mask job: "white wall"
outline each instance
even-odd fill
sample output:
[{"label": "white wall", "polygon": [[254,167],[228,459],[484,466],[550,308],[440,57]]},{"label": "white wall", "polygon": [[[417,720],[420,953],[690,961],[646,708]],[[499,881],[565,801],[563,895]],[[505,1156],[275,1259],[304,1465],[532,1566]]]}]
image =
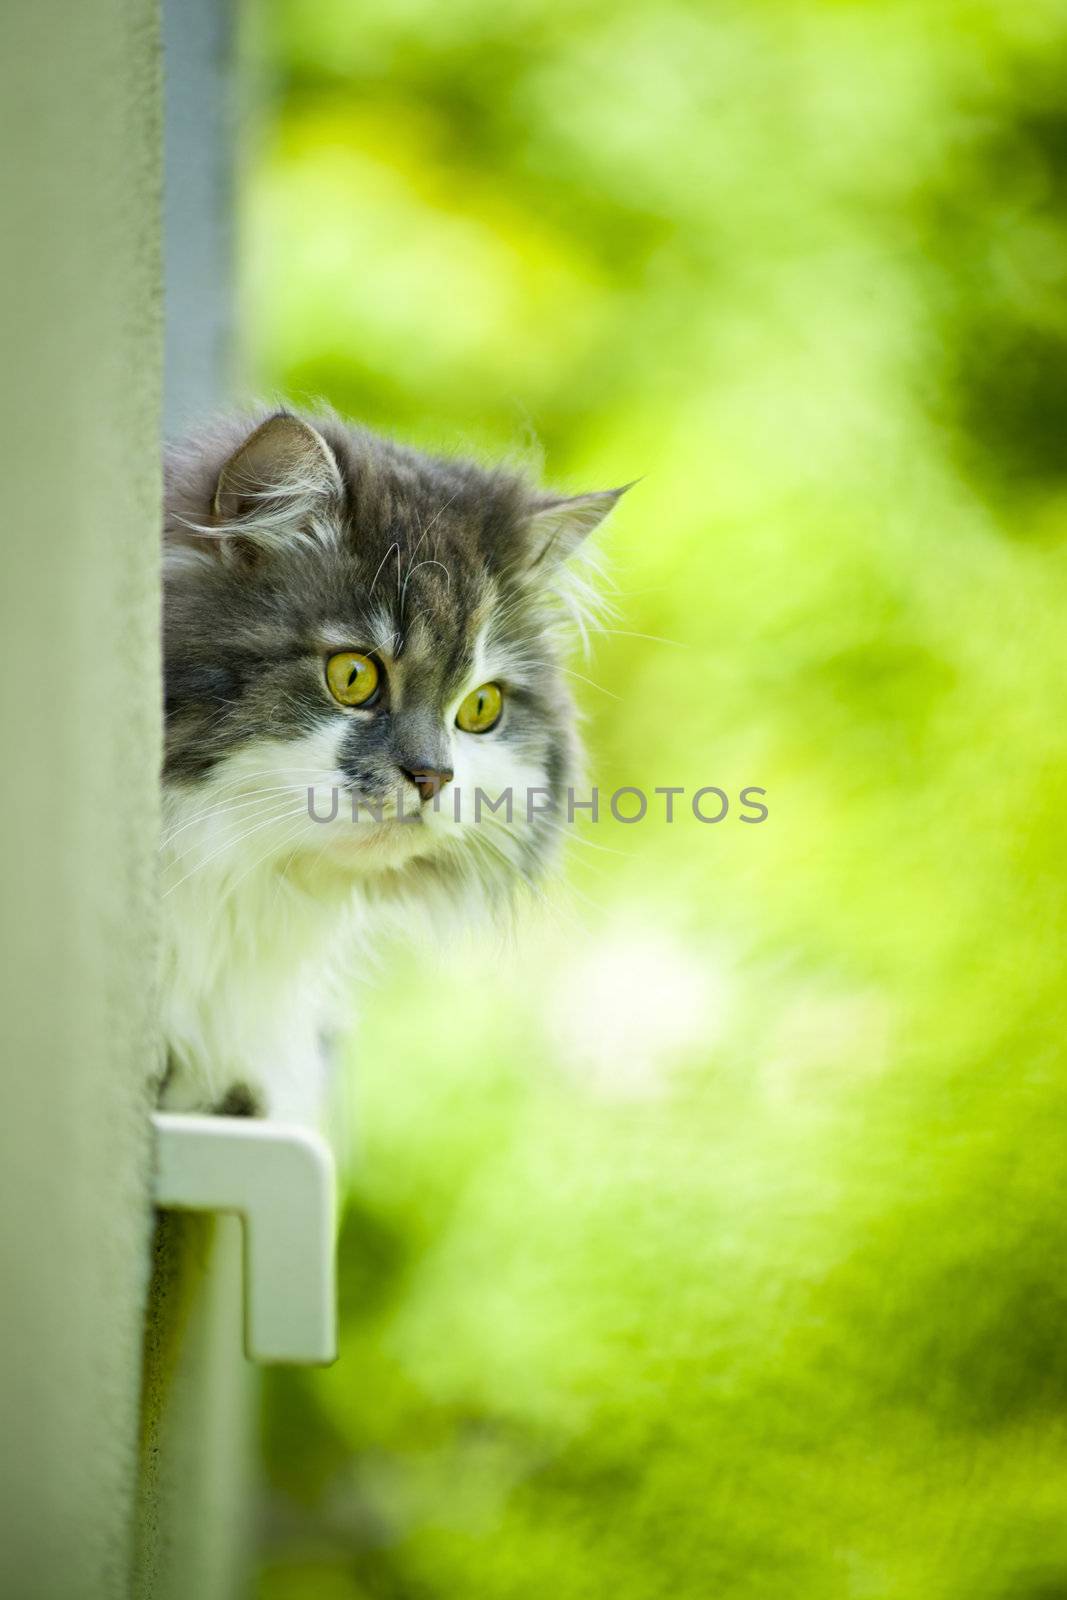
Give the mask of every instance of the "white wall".
[{"label": "white wall", "polygon": [[159,80],[155,0],[9,0],[0,55],[0,137],[4,170],[0,257],[0,746],[0,1033],[4,1042],[0,1088],[0,1294],[0,1593],[15,1600],[71,1600],[127,1594],[137,1492],[142,1328],[150,1236],[148,1107],[155,1052],[151,1015],[159,738],[158,536],[161,316],[159,241]]}]

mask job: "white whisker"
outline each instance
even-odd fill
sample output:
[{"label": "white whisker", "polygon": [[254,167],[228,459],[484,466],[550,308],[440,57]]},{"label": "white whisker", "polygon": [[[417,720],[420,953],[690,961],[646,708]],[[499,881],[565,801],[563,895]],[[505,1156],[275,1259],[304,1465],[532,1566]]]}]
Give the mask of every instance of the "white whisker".
[{"label": "white whisker", "polygon": [[398,571],[399,574],[400,552],[400,547],[398,541],[390,545],[382,559],[368,590],[368,596],[373,595],[375,587],[383,569],[391,554],[395,551],[397,557]]},{"label": "white whisker", "polygon": [[303,814],[303,806],[290,810],[283,810],[260,821],[232,840],[227,840],[202,860],[187,874],[163,893],[161,899],[166,899],[221,854],[235,851],[246,839],[268,827],[285,820],[289,817]]}]

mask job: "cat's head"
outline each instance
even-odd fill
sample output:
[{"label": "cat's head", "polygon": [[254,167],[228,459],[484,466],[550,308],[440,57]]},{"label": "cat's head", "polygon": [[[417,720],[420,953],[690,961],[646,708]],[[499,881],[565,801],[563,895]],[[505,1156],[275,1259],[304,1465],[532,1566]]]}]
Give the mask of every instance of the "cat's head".
[{"label": "cat's head", "polygon": [[277,860],[298,873],[314,864],[405,889],[420,875],[498,885],[536,874],[551,852],[566,787],[574,776],[575,717],[559,657],[568,586],[566,562],[623,491],[565,497],[541,493],[517,473],[422,455],[325,416],[309,420],[286,412],[259,420],[232,418],[172,453],[167,464],[165,570],[166,785],[171,874],[175,882],[213,861],[225,877]]}]

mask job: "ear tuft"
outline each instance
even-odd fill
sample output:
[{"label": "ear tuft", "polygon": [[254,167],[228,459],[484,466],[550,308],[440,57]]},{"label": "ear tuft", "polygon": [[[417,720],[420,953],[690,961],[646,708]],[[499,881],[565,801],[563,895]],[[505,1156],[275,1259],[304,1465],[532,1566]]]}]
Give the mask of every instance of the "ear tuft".
[{"label": "ear tuft", "polygon": [[296,511],[324,502],[339,500],[343,493],[343,482],[335,456],[325,440],[314,427],[288,412],[279,412],[259,425],[225,463],[218,478],[212,509],[219,523],[233,524],[258,518],[276,521],[287,506]]},{"label": "ear tuft", "polygon": [[568,497],[542,495],[528,521],[528,563],[530,567],[552,568],[567,560],[590,533],[609,515],[624,493],[633,486],[632,482],[615,489]]}]

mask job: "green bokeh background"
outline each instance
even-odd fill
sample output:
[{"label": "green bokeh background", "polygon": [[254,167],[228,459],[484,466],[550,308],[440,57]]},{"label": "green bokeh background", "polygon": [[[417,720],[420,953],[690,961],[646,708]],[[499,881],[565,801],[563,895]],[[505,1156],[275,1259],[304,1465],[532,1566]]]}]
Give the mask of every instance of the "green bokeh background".
[{"label": "green bokeh background", "polygon": [[[249,386],[328,401],[370,423],[432,448],[542,456],[547,479],[575,490],[643,477],[603,534],[618,614],[575,679],[597,784],[721,786],[735,802],[724,821],[585,825],[561,886],[528,912],[510,949],[476,937],[450,953],[389,951],[351,1050],[358,1155],[342,1240],[343,1360],[330,1372],[275,1374],[265,1402],[261,1600],[877,1600],[1054,1600],[1067,1594],[1067,1263],[1063,816],[1067,787],[1067,5],[1060,3],[654,3],[650,0],[394,0],[376,9],[330,0],[260,0],[245,13],[244,68],[259,111],[243,196],[242,291]],[[746,784],[767,789],[768,821],[742,824],[735,797]]]}]

